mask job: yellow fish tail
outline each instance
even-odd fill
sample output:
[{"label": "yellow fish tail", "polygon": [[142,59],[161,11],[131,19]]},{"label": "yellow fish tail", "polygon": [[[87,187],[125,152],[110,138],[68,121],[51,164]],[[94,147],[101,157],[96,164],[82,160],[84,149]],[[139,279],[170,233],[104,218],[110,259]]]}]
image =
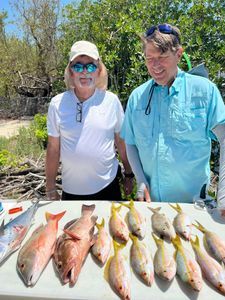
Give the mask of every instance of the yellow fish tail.
[{"label": "yellow fish tail", "polygon": [[178,203],[176,203],[176,206],[173,205],[169,203],[169,205],[179,213],[183,212],[182,211],[182,209]]},{"label": "yellow fish tail", "polygon": [[206,229],[202,224],[195,220],[195,221],[197,224],[198,225],[194,224],[192,225],[194,226],[202,232],[205,233],[206,231]]},{"label": "yellow fish tail", "polygon": [[104,228],[105,224],[105,221],[103,217],[102,219],[102,222],[100,224],[98,223],[95,224],[98,230],[101,230],[99,229]]}]

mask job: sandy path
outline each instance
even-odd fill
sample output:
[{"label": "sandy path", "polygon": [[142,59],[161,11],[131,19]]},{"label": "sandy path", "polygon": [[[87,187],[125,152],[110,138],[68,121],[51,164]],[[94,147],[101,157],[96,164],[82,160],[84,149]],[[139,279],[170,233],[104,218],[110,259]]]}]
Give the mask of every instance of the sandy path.
[{"label": "sandy path", "polygon": [[31,121],[32,120],[0,120],[0,137],[3,136],[8,138],[13,136],[16,135],[17,135],[19,128],[23,126],[26,127],[28,127]]}]

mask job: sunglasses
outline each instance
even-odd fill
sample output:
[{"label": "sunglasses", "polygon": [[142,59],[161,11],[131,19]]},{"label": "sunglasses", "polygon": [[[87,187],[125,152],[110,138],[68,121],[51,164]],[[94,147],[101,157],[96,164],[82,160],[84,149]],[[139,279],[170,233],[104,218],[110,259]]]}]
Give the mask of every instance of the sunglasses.
[{"label": "sunglasses", "polygon": [[86,72],[92,73],[96,71],[98,67],[97,66],[96,64],[92,63],[85,64],[79,63],[75,63],[74,65],[71,65],[70,69],[71,67],[72,71],[80,73],[84,71],[85,68],[88,71]]},{"label": "sunglasses", "polygon": [[76,121],[80,123],[82,122],[82,103],[77,102],[77,110],[76,117]]},{"label": "sunglasses", "polygon": [[166,34],[170,34],[174,35],[177,39],[180,44],[180,39],[178,33],[173,29],[171,25],[167,24],[161,24],[159,25],[150,27],[145,33],[145,37],[147,37],[151,35],[157,30],[161,33]]}]

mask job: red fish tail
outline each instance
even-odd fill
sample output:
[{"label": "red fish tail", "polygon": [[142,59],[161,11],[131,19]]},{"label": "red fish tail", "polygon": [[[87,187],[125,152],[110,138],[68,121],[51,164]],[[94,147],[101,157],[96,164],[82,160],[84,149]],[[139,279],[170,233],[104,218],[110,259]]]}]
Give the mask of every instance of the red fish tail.
[{"label": "red fish tail", "polygon": [[66,212],[67,211],[64,211],[58,214],[52,214],[48,212],[45,213],[46,218],[47,222],[50,220],[56,220],[57,222],[63,217]]},{"label": "red fish tail", "polygon": [[86,205],[84,203],[82,206],[82,211],[81,209],[82,215],[84,215],[91,216],[95,208],[95,204],[90,205]]}]

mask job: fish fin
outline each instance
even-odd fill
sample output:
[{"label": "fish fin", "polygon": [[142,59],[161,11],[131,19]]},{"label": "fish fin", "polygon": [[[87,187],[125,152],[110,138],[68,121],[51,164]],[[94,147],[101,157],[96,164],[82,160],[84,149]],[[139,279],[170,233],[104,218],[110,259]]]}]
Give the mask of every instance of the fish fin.
[{"label": "fish fin", "polygon": [[72,239],[77,240],[81,240],[82,238],[82,237],[71,231],[67,229],[63,229],[64,233],[65,233],[71,237]]},{"label": "fish fin", "polygon": [[176,206],[173,205],[169,203],[169,205],[179,213],[183,212],[182,211],[182,209],[178,203],[176,203]]},{"label": "fish fin", "polygon": [[200,223],[196,220],[194,221],[198,224],[197,225],[193,223],[192,225],[194,226],[202,232],[205,233],[206,232],[206,228]]},{"label": "fish fin", "polygon": [[0,227],[0,236],[3,235],[4,235],[4,231],[5,221],[3,218],[3,220]]},{"label": "fish fin", "polygon": [[163,244],[165,242],[160,238],[158,238],[152,231],[152,236],[157,246],[159,246]]},{"label": "fish fin", "polygon": [[171,241],[175,248],[179,248],[183,246],[182,245],[180,237],[176,234],[176,236],[174,239],[173,237]]},{"label": "fish fin", "polygon": [[82,209],[81,211],[82,215],[84,215],[91,216],[95,208],[95,204],[89,205],[82,204],[84,205],[82,205]]},{"label": "fish fin", "polygon": [[154,208],[148,207],[148,209],[149,209],[154,213],[158,213],[161,209],[161,207]]},{"label": "fish fin", "polygon": [[106,219],[102,218],[102,222],[100,224],[98,223],[95,224],[98,230],[101,230],[99,229],[104,228],[105,224],[105,220]]},{"label": "fish fin", "polygon": [[64,215],[66,212],[67,211],[63,211],[63,212],[56,214],[52,214],[48,212],[45,213],[45,215],[47,222],[50,220],[55,220],[59,221]]},{"label": "fish fin", "polygon": [[104,277],[107,282],[109,282],[109,270],[110,264],[112,260],[113,256],[112,256],[110,257],[109,257],[105,265],[104,272]]}]

